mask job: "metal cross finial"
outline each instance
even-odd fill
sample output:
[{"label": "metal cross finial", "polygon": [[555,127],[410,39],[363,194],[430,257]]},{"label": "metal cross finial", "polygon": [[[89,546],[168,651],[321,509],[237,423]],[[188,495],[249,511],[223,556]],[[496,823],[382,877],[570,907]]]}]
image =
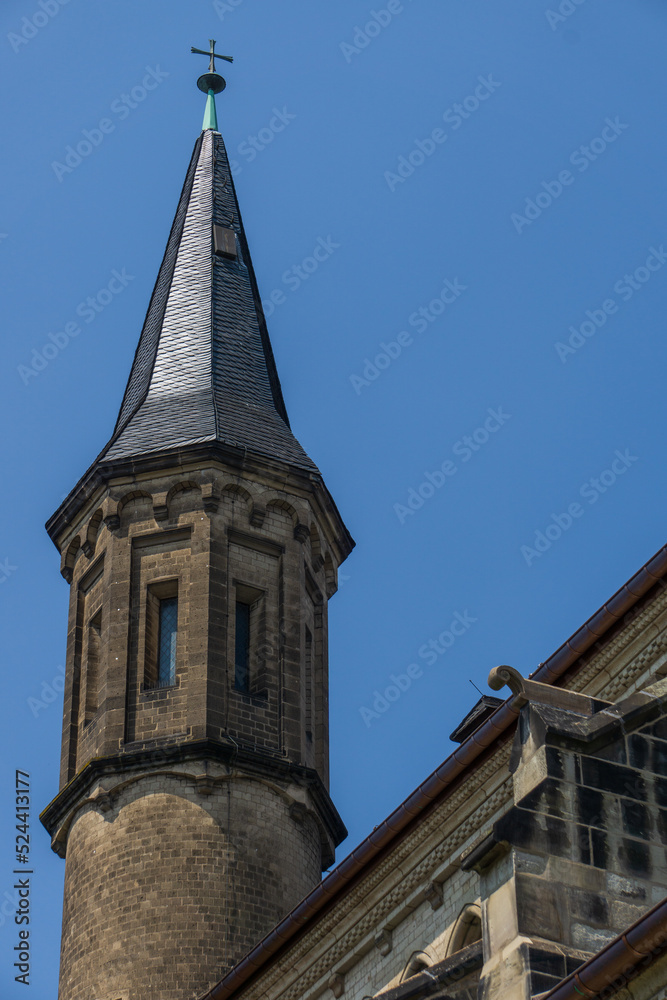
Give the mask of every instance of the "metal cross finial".
[{"label": "metal cross finial", "polygon": [[233,57],[222,55],[215,53],[215,40],[210,40],[210,51],[201,50],[192,46],[190,52],[210,56],[209,73],[215,73],[215,58],[222,59],[231,63],[233,62]]}]

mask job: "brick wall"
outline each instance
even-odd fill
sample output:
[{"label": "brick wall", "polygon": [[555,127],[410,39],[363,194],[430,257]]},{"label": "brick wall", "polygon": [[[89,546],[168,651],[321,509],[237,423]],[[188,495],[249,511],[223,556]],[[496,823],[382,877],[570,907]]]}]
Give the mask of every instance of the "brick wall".
[{"label": "brick wall", "polygon": [[218,783],[210,795],[199,794],[188,779],[166,775],[143,778],[114,795],[112,808],[103,813],[91,803],[81,808],[68,835],[60,991],[60,1000],[87,1000],[116,992],[130,1000],[183,1000],[200,995],[272,927],[318,881],[320,860],[319,832],[313,818],[292,819],[287,795],[260,782],[238,777]]},{"label": "brick wall", "polygon": [[[195,997],[218,979],[319,881],[323,864],[330,864],[343,827],[327,794],[328,758],[326,602],[335,589],[335,570],[347,541],[336,536],[330,512],[318,507],[315,482],[286,489],[287,473],[280,469],[280,487],[257,472],[245,478],[216,468],[112,483],[94,498],[61,540],[63,574],[71,585],[60,795],[48,808],[47,825],[66,864],[60,1000],[90,1000],[115,993],[127,1000]],[[156,620],[160,597],[179,595],[174,683],[161,687],[156,684]],[[254,604],[250,650],[251,690],[243,693],[235,684],[235,600]],[[179,777],[160,757],[164,750],[202,745],[213,747],[195,777]],[[97,792],[89,786],[87,766],[103,768],[103,784]]]}]

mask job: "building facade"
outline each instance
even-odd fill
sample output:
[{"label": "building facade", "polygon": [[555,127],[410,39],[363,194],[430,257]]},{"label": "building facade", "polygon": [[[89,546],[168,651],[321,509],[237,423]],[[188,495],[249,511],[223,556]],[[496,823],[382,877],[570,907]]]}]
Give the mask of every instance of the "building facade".
[{"label": "building facade", "polygon": [[662,1000],[667,993],[667,553],[666,546],[527,680],[507,666],[491,671],[490,683],[497,690],[508,684],[512,693],[504,703],[485,697],[452,736],[461,746],[235,969],[206,994],[206,1000],[313,1000],[319,998],[406,1000],[434,997],[444,1000],[566,1000],[614,996]]}]

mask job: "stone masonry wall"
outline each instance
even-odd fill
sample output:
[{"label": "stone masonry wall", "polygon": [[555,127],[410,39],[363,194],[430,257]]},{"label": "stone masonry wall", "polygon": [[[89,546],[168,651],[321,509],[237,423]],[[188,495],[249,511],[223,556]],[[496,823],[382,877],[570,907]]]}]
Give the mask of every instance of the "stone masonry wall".
[{"label": "stone masonry wall", "polygon": [[112,995],[128,1000],[192,1000],[212,985],[262,937],[318,880],[320,868],[319,831],[311,817],[292,819],[287,796],[261,782],[240,778],[216,784],[212,793],[204,796],[184,777],[165,775],[141,778],[114,795],[112,808],[103,813],[91,803],[83,806],[69,831],[65,881],[60,1000],[91,1000]]},{"label": "stone masonry wall", "polygon": [[667,894],[667,721],[660,683],[653,701],[646,695],[635,695],[608,710],[602,708],[589,718],[543,705],[529,705],[522,711],[517,746],[524,746],[515,774],[516,804],[494,827],[494,840],[510,844],[510,855],[484,878],[487,962],[482,997],[524,998],[550,989],[581,962],[601,948]]},{"label": "stone masonry wall", "polygon": [[[60,792],[43,814],[56,851],[66,858],[60,1000],[192,1000],[214,984],[320,881],[323,863],[329,865],[345,829],[328,797],[327,600],[336,590],[336,568],[352,544],[317,477],[246,455],[232,468],[220,463],[125,475],[100,487],[58,537],[62,574],[71,587]],[[159,601],[178,598],[175,676],[158,677]],[[236,669],[236,602],[251,606],[249,690],[237,679]]]},{"label": "stone masonry wall", "polygon": [[[193,473],[186,480],[181,473],[110,488],[70,531],[62,544],[62,570],[71,587],[61,775],[61,789],[91,758],[117,753],[120,747],[174,737],[228,739],[265,749],[316,769],[328,784],[327,601],[335,589],[335,559],[316,522],[310,498],[236,476],[231,482],[217,472]],[[151,661],[155,637],[148,623],[152,592],[170,585],[178,595],[178,630],[175,683],[165,689],[156,688]],[[237,691],[234,678],[235,601],[246,601],[245,590],[258,596],[260,629],[252,641],[250,692]],[[100,655],[91,657],[90,629],[99,619]]]}]

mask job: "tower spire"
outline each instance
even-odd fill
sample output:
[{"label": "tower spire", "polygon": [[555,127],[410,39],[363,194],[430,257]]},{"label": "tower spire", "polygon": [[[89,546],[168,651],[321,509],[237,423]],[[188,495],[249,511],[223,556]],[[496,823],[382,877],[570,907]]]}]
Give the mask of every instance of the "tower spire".
[{"label": "tower spire", "polygon": [[211,126],[197,140],[113,435],[100,461],[136,460],[166,449],[193,448],[206,441],[287,461],[311,472],[317,469],[291,432],[223,138]]},{"label": "tower spire", "polygon": [[328,710],[327,602],[336,590],[336,571],[354,544],[314,463],[295,438],[290,428],[223,138],[215,128],[214,99],[226,83],[215,71],[215,43],[211,40],[209,71],[198,80],[211,112],[196,141],[112,438],[47,526],[61,554],[61,572],[71,587],[60,791],[41,816],[57,852],[67,859],[59,1000],[86,1000],[93,996],[172,1000],[200,995],[262,938],[318,881],[346,830],[328,794]]},{"label": "tower spire", "polygon": [[198,88],[208,95],[202,127],[203,132],[209,129],[218,132],[218,125],[215,99],[215,95],[222,92],[226,87],[226,81],[215,69],[215,58],[222,59],[232,63],[233,57],[222,55],[215,52],[215,40],[211,39],[209,52],[191,46],[191,52],[197,54],[208,55],[210,59],[208,72],[199,77],[197,84]]},{"label": "tower spire", "polygon": [[316,467],[291,433],[223,138],[214,128],[214,98],[226,84],[215,71],[215,43],[211,41],[209,72],[198,81],[213,107],[209,124],[197,138],[112,439],[47,525],[61,553],[62,574],[71,586],[60,791],[41,816],[57,852],[67,859],[59,1000],[86,1000],[94,996],[171,1000],[199,996],[236,963],[318,882],[346,831],[328,793],[328,709],[327,602],[336,590],[336,571],[354,545]]}]

